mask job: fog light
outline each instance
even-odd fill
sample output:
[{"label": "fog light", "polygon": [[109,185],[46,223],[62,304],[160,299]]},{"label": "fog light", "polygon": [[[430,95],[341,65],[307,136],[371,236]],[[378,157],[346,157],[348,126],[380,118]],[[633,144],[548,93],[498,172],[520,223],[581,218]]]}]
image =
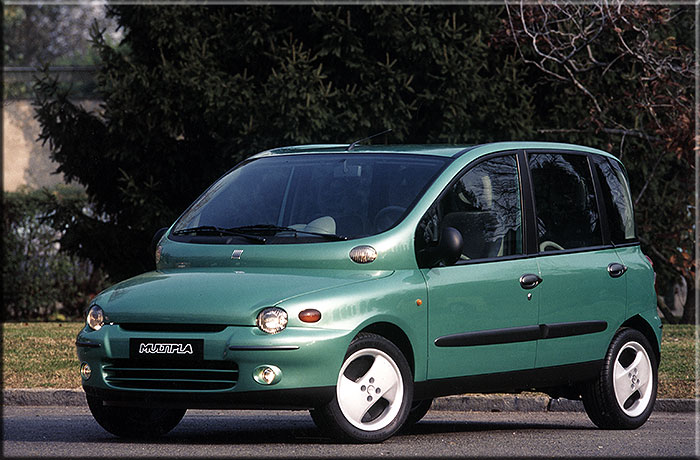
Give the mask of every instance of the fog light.
[{"label": "fog light", "polygon": [[81,376],[84,380],[88,380],[90,378],[91,374],[91,369],[90,365],[86,362],[82,362],[80,368],[80,372]]},{"label": "fog light", "polygon": [[263,370],[261,375],[261,379],[267,384],[271,384],[274,380],[276,376],[274,370],[268,367]]},{"label": "fog light", "polygon": [[256,368],[253,372],[253,377],[256,382],[263,385],[272,385],[278,383],[281,379],[281,371],[278,367],[270,365],[264,365]]}]

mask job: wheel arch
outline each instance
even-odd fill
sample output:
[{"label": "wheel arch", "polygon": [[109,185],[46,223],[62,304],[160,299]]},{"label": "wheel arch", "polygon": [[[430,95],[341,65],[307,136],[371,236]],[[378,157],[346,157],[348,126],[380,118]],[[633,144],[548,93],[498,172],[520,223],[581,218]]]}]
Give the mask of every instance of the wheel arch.
[{"label": "wheel arch", "polygon": [[365,327],[359,332],[372,333],[383,337],[396,345],[404,355],[408,363],[415,380],[415,361],[413,347],[407,335],[401,328],[394,324],[387,322],[378,322]]},{"label": "wheel arch", "polygon": [[656,359],[657,363],[660,363],[661,356],[660,355],[660,345],[654,332],[652,326],[639,315],[636,315],[626,320],[620,327],[622,328],[627,327],[640,331],[647,339],[652,346]]}]

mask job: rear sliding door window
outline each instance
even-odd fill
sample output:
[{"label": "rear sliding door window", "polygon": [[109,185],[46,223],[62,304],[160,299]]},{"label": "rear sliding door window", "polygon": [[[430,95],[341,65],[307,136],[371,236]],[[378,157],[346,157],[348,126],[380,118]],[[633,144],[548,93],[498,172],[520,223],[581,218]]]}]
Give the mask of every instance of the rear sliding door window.
[{"label": "rear sliding door window", "polygon": [[587,157],[583,155],[552,153],[530,153],[528,159],[534,192],[539,252],[568,250],[602,245],[600,221],[593,183]]}]

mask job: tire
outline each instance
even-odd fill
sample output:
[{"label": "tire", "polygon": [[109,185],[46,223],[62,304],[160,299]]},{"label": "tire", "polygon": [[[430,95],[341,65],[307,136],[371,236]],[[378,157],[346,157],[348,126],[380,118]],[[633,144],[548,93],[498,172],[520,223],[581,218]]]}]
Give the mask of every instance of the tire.
[{"label": "tire", "polygon": [[413,391],[413,378],[408,362],[400,350],[394,344],[380,336],[361,332],[350,344],[339,373],[334,398],[327,404],[311,411],[312,418],[318,427],[333,437],[349,441],[367,443],[380,442],[388,438],[398,431],[406,420],[411,407]]},{"label": "tire", "polygon": [[407,418],[404,424],[404,428],[408,428],[417,423],[426,415],[432,404],[433,398],[423,400],[413,401],[412,405]]},{"label": "tire", "polygon": [[93,416],[100,426],[109,432],[119,437],[149,439],[158,437],[171,431],[181,420],[187,409],[167,409],[132,407],[104,406],[101,399],[91,396],[87,396],[88,406]]},{"label": "tire", "polygon": [[600,374],[596,379],[585,386],[582,395],[583,403],[588,416],[595,425],[603,429],[635,429],[644,424],[652,412],[656,397],[658,382],[658,362],[649,342],[642,333],[634,329],[625,328],[617,332],[612,341],[606,354]]}]

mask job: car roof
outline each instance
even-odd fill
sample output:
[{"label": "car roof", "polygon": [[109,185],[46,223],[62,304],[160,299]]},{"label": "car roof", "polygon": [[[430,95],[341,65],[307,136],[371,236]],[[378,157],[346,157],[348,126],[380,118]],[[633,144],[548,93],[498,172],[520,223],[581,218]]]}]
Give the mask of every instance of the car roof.
[{"label": "car roof", "polygon": [[507,141],[473,145],[423,144],[366,145],[357,145],[348,151],[349,144],[315,144],[280,147],[261,152],[250,158],[257,158],[267,156],[309,154],[321,154],[346,153],[360,154],[364,153],[403,154],[415,154],[456,158],[470,151],[477,156],[500,151],[521,149],[530,150],[546,149],[551,150],[575,150],[610,156],[607,152],[592,148],[573,144],[549,142],[523,141]]},{"label": "car roof", "polygon": [[352,150],[348,150],[349,144],[312,144],[310,145],[289,146],[276,148],[258,154],[254,157],[263,156],[280,155],[332,153],[350,153],[354,154],[371,153],[416,154],[420,154],[436,156],[452,157],[469,150],[475,146],[463,145],[447,145],[435,144],[413,145],[404,144],[392,145],[355,145]]}]

